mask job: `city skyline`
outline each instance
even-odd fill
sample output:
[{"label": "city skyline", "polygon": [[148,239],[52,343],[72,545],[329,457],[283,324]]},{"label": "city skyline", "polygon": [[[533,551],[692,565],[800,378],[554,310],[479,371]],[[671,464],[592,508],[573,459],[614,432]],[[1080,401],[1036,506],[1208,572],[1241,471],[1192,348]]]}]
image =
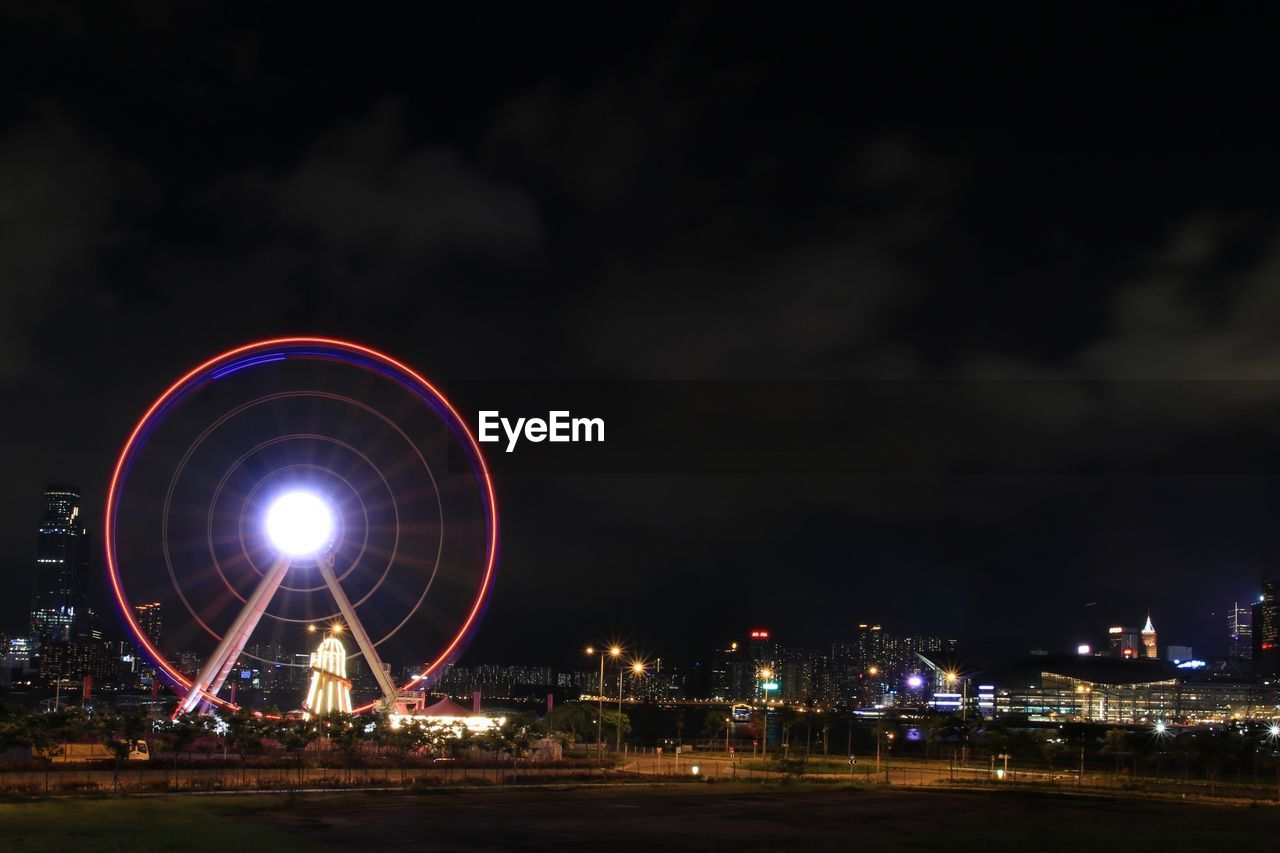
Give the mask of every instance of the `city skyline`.
[{"label": "city skyline", "polygon": [[[926,701],[929,691],[911,698],[912,687],[943,672],[966,682],[1029,655],[1051,656],[1047,649],[1006,650],[995,660],[968,659],[956,640],[897,633],[868,621],[818,647],[783,642],[785,637],[762,626],[742,630],[713,649],[641,649],[619,644],[623,662],[632,662],[643,672],[627,678],[627,696],[652,699],[699,698],[758,701],[764,679],[774,682],[777,702],[835,707],[867,707]],[[29,629],[8,632],[14,646],[6,650],[6,681],[33,671],[46,690],[59,679],[72,689],[87,675],[100,689],[149,688],[156,676],[134,643],[117,641],[99,621],[85,590],[85,530],[79,526],[80,489],[56,483],[45,488],[33,560],[35,591],[31,599]],[[1258,600],[1247,609],[1234,602],[1225,621],[1220,654],[1202,652],[1195,660],[1193,648],[1172,642],[1162,646],[1150,612],[1140,628],[1117,625],[1106,628],[1107,644],[1078,643],[1075,656],[1136,660],[1157,660],[1206,670],[1213,677],[1239,683],[1280,681],[1280,668],[1267,638],[1276,636],[1275,580],[1265,579]],[[335,660],[325,644],[341,649],[341,623],[333,623],[318,653],[299,642],[297,648],[266,650],[250,636],[250,657],[236,664],[252,680],[231,679],[243,700],[261,694],[269,704],[287,703],[305,678],[272,674],[267,660],[293,660],[298,667],[310,654],[311,683],[303,710],[319,702],[349,709],[351,699],[319,699],[328,680],[377,691],[358,660],[348,680],[346,661],[317,668],[316,659]],[[588,686],[592,675],[579,658],[543,654],[535,668],[483,662],[465,653],[432,684],[431,691],[466,696],[483,688],[487,672],[540,672],[541,683],[519,675],[506,677],[508,695],[514,684],[558,690]],[[160,602],[134,605],[136,622],[159,649],[165,617]],[[171,647],[165,653],[193,670],[199,657]],[[667,676],[660,678],[663,655],[667,662]],[[388,661],[394,672],[404,662]],[[1260,627],[1254,644],[1254,624]]]},{"label": "city skyline", "polygon": [[[94,622],[96,627],[124,639],[124,627],[114,608],[100,598],[106,589],[105,581],[100,572],[90,571],[96,556],[100,562],[100,556],[90,547],[88,552],[79,556],[81,570],[85,573],[80,582],[85,584],[85,591],[78,594],[92,608],[86,617]],[[1046,647],[1065,653],[1083,644],[1096,648],[1105,648],[1108,632],[1113,630],[1112,623],[1104,620],[1091,626],[1083,623],[1075,630],[1068,629],[1056,632],[1061,639],[1056,643],[1047,641],[1045,636],[1028,635],[1025,651]],[[1209,657],[1228,657],[1231,653],[1231,636],[1223,639],[1221,630],[1214,634],[1208,625],[1202,625],[1196,633],[1201,639],[1197,642],[1190,642],[1188,636],[1192,631],[1165,630],[1164,636],[1171,638],[1163,641],[1158,653],[1163,658],[1165,648],[1169,645],[1189,646],[1195,649],[1206,650],[1198,656]],[[21,632],[16,623],[24,618],[28,620],[34,618],[35,607],[21,605],[20,599],[16,604],[11,600],[10,609],[23,608],[20,616],[16,619],[10,615],[0,626],[9,636],[18,636]],[[558,657],[566,660],[572,657],[574,648],[548,648],[534,651],[526,646],[528,656],[524,662],[540,662]],[[996,647],[983,648],[972,643],[965,643],[966,648],[979,660],[988,661],[1007,653],[1007,649]],[[61,490],[68,490],[75,495],[76,511],[81,497],[78,487],[55,484],[46,489],[46,501],[56,497]],[[40,588],[39,572],[42,567],[40,551],[35,558],[36,572],[28,578],[34,596]],[[837,635],[832,635],[816,640],[802,640],[805,644],[818,646],[842,642],[848,639]],[[1249,602],[1250,607],[1263,598],[1261,590],[1267,577],[1259,578],[1257,597]],[[641,638],[652,633],[641,625],[629,633]],[[1209,618],[1205,622],[1232,617],[1219,617],[1224,610],[1216,609],[1209,611]],[[855,626],[866,617],[863,613],[849,619],[846,625]],[[1229,615],[1240,604],[1237,600],[1225,610]],[[839,631],[841,623],[837,622],[830,627],[821,630]],[[725,624],[721,634],[732,633],[732,624]],[[84,539],[91,541],[87,533],[89,528],[85,527]],[[90,596],[89,587],[95,589],[96,595]],[[652,641],[641,641],[641,645],[652,645]],[[813,637],[812,631],[799,635]],[[80,523],[88,525],[88,520],[80,518]],[[1140,648],[1143,642],[1139,639],[1134,641]],[[1135,637],[1141,632],[1134,628]],[[698,653],[689,653],[695,658]],[[1144,618],[1151,617],[1148,612]]]}]

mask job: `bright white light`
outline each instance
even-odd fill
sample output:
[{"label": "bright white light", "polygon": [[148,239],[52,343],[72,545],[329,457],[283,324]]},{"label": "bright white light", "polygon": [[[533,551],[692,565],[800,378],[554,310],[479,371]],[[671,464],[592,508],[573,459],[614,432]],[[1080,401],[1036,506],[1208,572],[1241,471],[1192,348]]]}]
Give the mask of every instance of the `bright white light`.
[{"label": "bright white light", "polygon": [[1166,724],[1162,721],[1158,721],[1155,725],[1155,729],[1156,733],[1160,734],[1164,734],[1166,731]]},{"label": "bright white light", "polygon": [[329,544],[333,527],[333,518],[329,507],[322,499],[311,493],[299,491],[286,493],[274,501],[267,512],[266,521],[266,531],[273,545],[282,552],[296,556],[315,554]]},{"label": "bright white light", "polygon": [[1280,737],[1280,725],[1273,724],[1269,728],[1269,734],[1273,737]]}]

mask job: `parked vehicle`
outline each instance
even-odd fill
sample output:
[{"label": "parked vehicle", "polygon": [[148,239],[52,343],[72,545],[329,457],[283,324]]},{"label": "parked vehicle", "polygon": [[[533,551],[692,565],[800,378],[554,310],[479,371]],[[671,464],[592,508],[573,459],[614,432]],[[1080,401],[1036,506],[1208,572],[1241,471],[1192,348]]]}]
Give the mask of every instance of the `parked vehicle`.
[{"label": "parked vehicle", "polygon": [[[53,763],[73,763],[106,760],[112,760],[116,757],[107,747],[99,743],[66,743],[53,757]],[[149,746],[145,740],[138,740],[130,745],[127,761],[150,761]]]}]

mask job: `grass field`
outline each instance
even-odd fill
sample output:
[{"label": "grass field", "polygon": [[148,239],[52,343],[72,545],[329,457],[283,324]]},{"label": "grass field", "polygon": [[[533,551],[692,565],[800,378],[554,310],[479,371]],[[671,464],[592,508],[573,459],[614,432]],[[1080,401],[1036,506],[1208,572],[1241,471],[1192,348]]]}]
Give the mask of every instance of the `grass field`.
[{"label": "grass field", "polygon": [[7,851],[228,850],[232,853],[343,850],[379,851],[558,850],[587,851],[827,851],[831,850],[922,851],[1121,851],[1217,850],[1224,846],[1269,849],[1280,828],[1280,809],[1011,791],[966,792],[841,788],[828,785],[678,785],[401,793],[333,793],[288,798],[280,795],[134,797],[123,799],[77,799],[0,804],[0,847]]},{"label": "grass field", "polygon": [[247,795],[231,797],[190,796],[181,797],[73,798],[28,802],[0,803],[0,848],[10,853],[36,853],[40,851],[210,851],[216,843],[232,851],[270,850],[288,853],[326,849],[283,830],[244,823],[241,819],[258,811],[288,808],[284,797]]}]

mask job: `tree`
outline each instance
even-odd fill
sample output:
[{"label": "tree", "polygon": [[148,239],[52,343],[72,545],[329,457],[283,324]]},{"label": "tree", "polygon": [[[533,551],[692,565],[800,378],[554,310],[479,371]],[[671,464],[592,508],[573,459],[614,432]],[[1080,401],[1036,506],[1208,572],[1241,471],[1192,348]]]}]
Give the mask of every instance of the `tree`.
[{"label": "tree", "polygon": [[517,717],[506,720],[501,726],[491,727],[479,737],[482,748],[493,753],[499,759],[504,755],[510,758],[515,769],[515,759],[527,749],[531,740],[530,725],[527,720]]},{"label": "tree", "polygon": [[571,742],[578,742],[582,736],[589,732],[594,732],[596,708],[587,703],[564,703],[555,707],[544,719],[542,724],[547,732],[553,737],[558,734],[566,738]]},{"label": "tree", "polygon": [[150,728],[150,721],[144,713],[135,709],[124,711],[110,710],[96,714],[93,718],[93,731],[100,743],[110,751],[113,759],[113,788],[119,788],[119,771],[122,762],[126,760],[136,744]]},{"label": "tree", "polygon": [[366,731],[369,723],[359,715],[336,712],[324,718],[322,726],[331,743],[341,753],[348,780],[350,777],[352,768],[358,764],[366,744],[370,739],[370,733]]},{"label": "tree", "polygon": [[199,737],[207,732],[207,726],[203,717],[189,713],[185,713],[160,725],[159,734],[162,742],[172,755],[174,774],[176,778],[179,756],[189,751],[192,745]]},{"label": "tree", "polygon": [[1048,765],[1050,772],[1053,772],[1055,761],[1063,752],[1064,745],[1061,739],[1051,734],[1041,738],[1039,747],[1041,755]]},{"label": "tree", "polygon": [[1111,729],[1106,731],[1104,744],[1101,751],[1105,754],[1111,754],[1115,756],[1115,773],[1120,773],[1123,758],[1128,752],[1129,733],[1122,729]]},{"label": "tree", "polygon": [[798,711],[788,706],[777,707],[775,714],[781,728],[781,743],[789,747],[790,741],[790,730],[799,717]]},{"label": "tree", "polygon": [[59,711],[51,713],[28,715],[13,714],[0,723],[0,746],[28,748],[33,756],[41,761],[44,767],[45,791],[49,789],[49,770],[53,760],[62,750],[65,742],[72,738],[73,720],[79,717],[78,712]]},{"label": "tree", "polygon": [[302,781],[302,769],[306,750],[317,740],[320,734],[318,725],[312,720],[293,719],[282,721],[277,727],[275,734],[282,747],[293,759],[296,769],[299,785]]},{"label": "tree", "polygon": [[952,729],[950,715],[934,715],[927,718],[923,727],[926,753],[925,757],[927,761],[931,756],[931,746],[935,743],[940,743],[945,740]]},{"label": "tree", "polygon": [[262,740],[265,733],[262,719],[251,713],[241,710],[233,713],[224,720],[225,726],[223,738],[237,753],[240,760],[242,785],[245,778],[247,765],[247,756],[262,753]]},{"label": "tree", "polygon": [[1238,759],[1239,755],[1238,742],[1241,736],[1236,732],[1224,731],[1203,731],[1195,733],[1192,743],[1202,767],[1210,780],[1216,780],[1223,769]]},{"label": "tree", "polygon": [[389,715],[380,715],[375,722],[373,736],[376,743],[390,754],[400,770],[400,780],[403,785],[405,778],[405,767],[409,756],[421,749],[427,741],[426,735],[422,727],[416,724],[405,724],[393,726]]},{"label": "tree", "polygon": [[611,739],[617,739],[619,726],[621,727],[621,736],[624,737],[631,732],[631,722],[629,717],[625,712],[621,713],[614,709],[605,709],[602,716],[603,726],[606,732],[611,733],[606,736],[606,740]]}]

